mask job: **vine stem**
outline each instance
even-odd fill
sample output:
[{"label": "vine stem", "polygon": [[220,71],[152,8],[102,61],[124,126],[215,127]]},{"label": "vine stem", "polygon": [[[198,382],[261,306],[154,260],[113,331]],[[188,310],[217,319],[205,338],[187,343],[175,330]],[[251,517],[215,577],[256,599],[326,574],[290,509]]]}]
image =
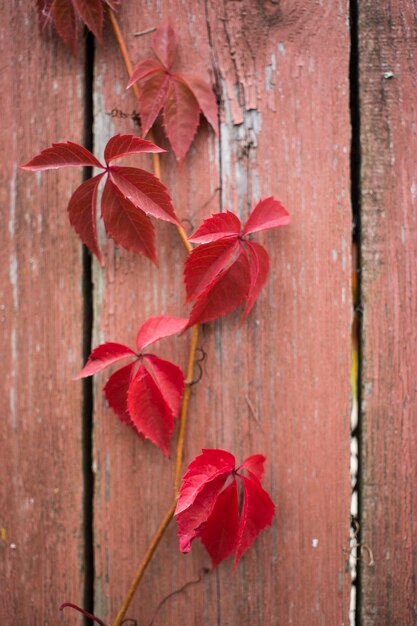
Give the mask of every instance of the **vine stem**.
[{"label": "vine stem", "polygon": [[[120,626],[143,576],[152,558],[154,553],[166,530],[174,514],[178,497],[181,479],[183,455],[187,419],[196,352],[199,334],[199,326],[195,324],[192,328],[192,333],[184,392],[181,405],[179,433],[177,442],[174,487],[174,498],[168,510],[154,535],[136,572],[112,626]],[[109,7],[108,12],[112,28],[129,76],[133,74],[133,65],[128,52],[125,40],[114,12]],[[176,227],[180,238],[189,255],[193,249],[182,226],[178,223]],[[161,178],[160,158],[158,153],[153,153],[153,168],[156,177]],[[132,85],[135,95],[138,100],[140,95],[137,83]],[[152,131],[148,135],[150,140],[154,143],[154,137]]]}]

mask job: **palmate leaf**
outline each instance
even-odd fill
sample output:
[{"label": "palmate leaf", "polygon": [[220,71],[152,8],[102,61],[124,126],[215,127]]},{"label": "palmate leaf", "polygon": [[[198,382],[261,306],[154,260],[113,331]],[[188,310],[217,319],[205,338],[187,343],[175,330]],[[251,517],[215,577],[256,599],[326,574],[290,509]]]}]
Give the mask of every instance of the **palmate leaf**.
[{"label": "palmate leaf", "polygon": [[166,188],[157,177],[143,169],[113,165],[113,161],[128,155],[147,153],[165,152],[164,150],[146,140],[130,135],[118,134],[109,140],[104,150],[105,166],[84,147],[72,142],[54,143],[20,167],[33,171],[41,171],[71,166],[88,166],[104,170],[100,174],[82,183],[72,195],[68,207],[70,222],[84,243],[101,263],[101,256],[98,243],[96,221],[96,202],[98,186],[102,177],[106,175],[106,181],[101,200],[102,215],[107,234],[118,244],[127,249],[143,255],[156,263],[153,226],[148,216],[176,224],[178,221],[169,195]]},{"label": "palmate leaf", "polygon": [[109,378],[103,389],[107,402],[122,422],[134,428],[137,432],[157,445],[165,454],[169,456],[169,446],[175,419],[179,416],[184,384],[184,374],[178,366],[153,354],[143,353],[143,349],[152,343],[181,332],[187,325],[188,319],[161,315],[147,319],[139,330],[137,336],[137,352],[125,345],[113,342],[108,342],[94,348],[84,367],[75,379],[93,375],[122,360],[130,359],[129,364],[114,372]]},{"label": "palmate leaf", "polygon": [[[180,548],[182,552],[189,552],[193,539],[200,538],[211,558],[213,568],[230,555],[235,553],[234,568],[264,527],[271,524],[275,511],[274,504],[260,482],[262,476],[265,459],[262,455],[254,455],[248,458],[235,470],[235,457],[224,450],[214,449],[205,449],[189,466],[182,483],[175,513],[178,529]],[[243,503],[239,513],[237,484],[239,480],[243,486]],[[244,475],[242,471],[247,471],[248,477]]]},{"label": "palmate leaf", "polygon": [[211,321],[245,304],[242,316],[242,322],[251,311],[267,278],[269,271],[269,257],[267,251],[259,244],[249,240],[248,236],[252,233],[290,224],[290,217],[279,201],[271,197],[258,203],[252,212],[243,228],[237,216],[230,212],[216,214],[209,218],[189,237],[189,241],[199,244],[187,258],[184,269],[184,279],[188,302],[194,302],[190,314],[189,325]]},{"label": "palmate leaf", "polygon": [[175,33],[171,26],[166,24],[158,28],[152,39],[152,48],[158,60],[152,59],[145,59],[136,66],[129,82],[128,87],[139,81],[140,85],[139,98],[139,106],[143,135],[146,135],[154,123],[159,113],[163,109],[163,122],[166,133],[178,161],[182,161],[185,157],[196,134],[201,114],[205,117],[217,135],[218,132],[218,108],[216,98],[210,85],[200,77],[171,71],[176,55],[176,38]]},{"label": "palmate leaf", "polygon": [[37,5],[39,26],[42,32],[44,30],[48,22],[52,22],[58,33],[66,44],[71,48],[75,55],[76,45],[81,23],[84,23],[100,42],[101,42],[104,18],[104,7],[103,2],[113,10],[116,10],[121,0],[35,0]]}]

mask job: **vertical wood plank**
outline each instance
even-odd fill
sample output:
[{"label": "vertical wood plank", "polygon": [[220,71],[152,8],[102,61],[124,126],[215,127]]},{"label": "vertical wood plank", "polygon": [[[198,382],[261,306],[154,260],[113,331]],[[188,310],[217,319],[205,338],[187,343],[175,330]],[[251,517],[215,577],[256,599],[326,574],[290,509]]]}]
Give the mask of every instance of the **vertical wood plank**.
[{"label": "vertical wood plank", "polygon": [[[83,603],[83,562],[81,435],[81,388],[70,380],[81,363],[82,341],[81,246],[69,226],[66,209],[71,190],[81,181],[82,172],[74,170],[57,173],[35,174],[19,170],[19,165],[54,141],[71,139],[83,142],[83,54],[76,61],[56,38],[42,38],[38,33],[35,4],[14,0],[3,4],[1,40],[2,76],[1,172],[0,205],[2,225],[0,255],[1,387],[0,458],[1,507],[0,516],[0,620],[2,624],[52,626],[60,622],[59,605],[66,600]],[[65,624],[79,624],[79,616],[67,615]]]},{"label": "vertical wood plank", "polygon": [[[200,342],[208,356],[202,381],[193,392],[186,448],[187,462],[204,447],[228,448],[240,459],[259,451],[268,457],[266,484],[278,506],[274,527],[264,533],[231,577],[231,562],[226,562],[213,574],[201,574],[210,561],[198,544],[186,558],[178,552],[175,526],[171,525],[128,613],[143,624],[150,622],[161,599],[190,580],[201,580],[163,604],[155,624],[247,624],[347,624],[349,584],[345,552],[349,531],[350,324],[351,320],[350,277],[351,212],[349,198],[349,152],[350,146],[348,76],[349,39],[346,3],[304,3],[202,2],[184,3],[171,0],[160,8],[124,3],[119,16],[134,62],[144,57],[150,48],[147,38],[135,39],[132,33],[150,28],[168,17],[178,32],[180,44],[179,69],[202,74],[216,82],[222,96],[220,142],[216,141],[205,125],[184,165],[178,170],[171,155],[163,156],[163,179],[170,188],[179,215],[196,225],[213,211],[231,209],[244,219],[258,199],[273,194],[281,199],[293,215],[291,227],[256,238],[271,252],[271,272],[268,283],[247,322],[240,327],[238,312],[204,328]],[[172,463],[150,444],[138,440],[110,414],[100,393],[104,378],[96,383],[95,438],[96,497],[95,504],[97,614],[108,620],[114,616],[143,552],[171,499]],[[172,228],[158,225],[160,269],[107,244],[106,270],[95,270],[95,344],[105,339],[133,343],[136,329],[146,317],[161,313],[182,314],[183,295],[180,272],[184,253]],[[114,108],[130,111],[135,105],[132,95],[123,93],[122,65],[114,44],[97,49],[96,82],[96,141],[100,148],[114,131],[131,129],[127,122],[112,119],[104,113]],[[185,366],[186,341],[169,341],[161,352]]]},{"label": "vertical wood plank", "polygon": [[361,499],[362,503],[361,540],[372,550],[374,565],[369,567],[365,553],[361,565],[361,623],[365,626],[377,624],[411,624],[416,622],[417,536],[416,514],[417,500],[416,450],[417,446],[416,372],[417,368],[416,294],[417,228],[416,105],[417,50],[416,3],[410,1],[381,4],[366,1],[359,3],[359,34],[361,125],[362,285],[363,320]]}]

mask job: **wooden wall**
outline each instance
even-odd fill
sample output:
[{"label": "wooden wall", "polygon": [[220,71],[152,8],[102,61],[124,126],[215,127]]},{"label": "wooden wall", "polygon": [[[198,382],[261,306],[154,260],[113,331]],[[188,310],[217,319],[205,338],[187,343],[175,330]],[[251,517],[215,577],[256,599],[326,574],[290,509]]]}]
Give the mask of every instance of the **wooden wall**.
[{"label": "wooden wall", "polygon": [[[205,75],[220,96],[221,135],[217,139],[204,121],[185,163],[179,168],[171,154],[162,156],[162,178],[187,229],[215,211],[230,209],[244,219],[260,197],[277,196],[292,214],[291,226],[258,237],[271,254],[271,274],[258,302],[243,327],[238,312],[203,328],[199,344],[207,354],[202,381],[193,388],[185,452],[186,463],[204,447],[225,447],[239,459],[258,451],[268,458],[265,483],[277,506],[277,517],[242,560],[233,578],[229,561],[212,573],[200,575],[210,560],[197,543],[187,557],[179,553],[175,524],[171,524],[127,614],[141,626],[150,624],[161,599],[191,580],[201,580],[165,602],[152,624],[241,626],[349,624],[350,579],[348,568],[350,501],[349,455],[351,399],[351,135],[349,65],[351,42],[348,2],[169,0],[161,3],[123,1],[118,17],[134,62],[149,54],[150,36],[133,36],[169,18],[179,37],[178,69]],[[81,245],[67,222],[66,203],[83,173],[76,170],[32,174],[19,170],[18,165],[55,140],[84,141],[84,113],[89,95],[93,96],[93,141],[97,156],[114,132],[137,132],[132,122],[107,115],[114,108],[129,112],[136,106],[110,26],[105,26],[105,44],[95,47],[93,84],[89,84],[83,52],[74,58],[52,34],[38,34],[35,8],[20,0],[8,2],[1,36],[3,95],[1,212],[3,217],[1,256],[0,317],[3,322],[1,392],[0,623],[22,626],[82,623],[76,614],[57,612],[62,601],[84,603],[85,542],[83,502],[83,398],[81,384],[71,380],[83,363],[84,292]],[[362,624],[413,624],[416,612],[416,460],[415,377],[416,327],[415,122],[415,10],[412,0],[380,6],[364,1],[358,14],[360,130],[361,172],[361,282],[363,310],[361,368],[361,540],[372,549],[375,565],[360,560],[359,596]],[[139,440],[111,414],[101,393],[105,375],[94,380],[92,469],[94,473],[93,526],[95,613],[110,624],[147,545],[165,512],[172,495],[173,463],[150,444]],[[157,224],[160,267],[117,248],[102,235],[105,267],[92,262],[93,346],[105,340],[133,343],[138,326],[150,315],[184,315],[181,269],[185,254],[175,230],[168,224]],[[189,336],[161,343],[161,355],[186,365]],[[156,131],[157,142],[167,146],[162,131]]]}]

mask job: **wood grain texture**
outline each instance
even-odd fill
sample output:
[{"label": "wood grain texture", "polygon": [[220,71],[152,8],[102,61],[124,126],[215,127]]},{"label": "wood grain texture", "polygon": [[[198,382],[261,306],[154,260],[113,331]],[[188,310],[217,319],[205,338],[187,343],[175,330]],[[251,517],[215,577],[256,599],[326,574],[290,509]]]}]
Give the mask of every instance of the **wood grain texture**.
[{"label": "wood grain texture", "polygon": [[417,228],[417,171],[416,162],[417,34],[415,1],[404,2],[376,3],[366,1],[359,4],[360,99],[361,103],[362,267],[363,329],[362,398],[362,541],[371,548],[375,564],[370,568],[365,557],[361,570],[361,622],[364,626],[417,623],[417,587],[417,472],[416,468],[417,430],[416,374],[417,368],[416,294]]},{"label": "wood grain texture", "polygon": [[[273,194],[290,210],[293,220],[291,227],[257,237],[271,253],[271,275],[254,310],[242,327],[237,313],[204,328],[200,342],[207,354],[203,379],[193,391],[186,449],[187,462],[204,447],[223,447],[233,452],[238,460],[258,451],[268,457],[265,483],[277,505],[277,519],[244,558],[233,578],[229,561],[164,604],[153,624],[211,624],[256,626],[294,624],[347,624],[349,584],[345,554],[349,533],[350,324],[351,320],[350,273],[351,214],[349,198],[349,152],[350,146],[348,80],[349,39],[346,3],[295,2],[183,2],[172,0],[161,5],[125,2],[120,11],[121,24],[135,63],[149,52],[149,38],[134,38],[132,33],[150,28],[168,17],[178,32],[180,44],[177,68],[197,72],[216,83],[221,97],[221,135],[218,142],[205,124],[182,168],[177,168],[171,154],[162,157],[162,178],[171,190],[178,214],[196,225],[213,211],[231,209],[244,219],[258,198]],[[145,548],[171,501],[173,466],[156,448],[135,438],[109,411],[101,394],[104,377],[95,382],[95,466],[96,614],[108,621],[114,616]],[[133,343],[138,326],[150,315],[184,313],[181,265],[185,255],[173,227],[158,224],[159,270],[143,259],[114,248],[111,242],[106,243],[106,269],[95,268],[95,345],[105,339]],[[149,624],[161,599],[188,581],[197,579],[209,560],[200,545],[194,545],[190,556],[179,555],[175,526],[171,525],[140,587],[129,614],[141,624]],[[113,132],[132,129],[130,122],[111,119],[106,113],[115,108],[130,112],[135,106],[133,94],[124,92],[123,66],[113,42],[97,48],[95,95],[95,135],[98,152]],[[168,340],[159,353],[185,366],[188,339]],[[162,132],[156,137],[166,146]]]},{"label": "wood grain texture", "polygon": [[[56,38],[43,38],[38,34],[35,4],[15,0],[3,4],[1,43],[2,73],[1,176],[0,193],[1,228],[0,269],[1,370],[0,475],[0,623],[18,626],[51,626],[60,623],[59,605],[67,599],[82,603],[83,585],[83,565],[81,435],[81,388],[70,380],[81,364],[82,344],[81,245],[70,229],[65,209],[72,189],[81,181],[82,172],[76,170],[39,174],[21,171],[18,166],[53,141],[67,139],[83,141],[83,62],[82,53],[76,61]],[[67,615],[64,624],[79,624],[79,617]]]}]

